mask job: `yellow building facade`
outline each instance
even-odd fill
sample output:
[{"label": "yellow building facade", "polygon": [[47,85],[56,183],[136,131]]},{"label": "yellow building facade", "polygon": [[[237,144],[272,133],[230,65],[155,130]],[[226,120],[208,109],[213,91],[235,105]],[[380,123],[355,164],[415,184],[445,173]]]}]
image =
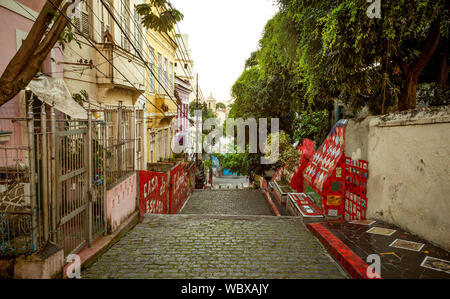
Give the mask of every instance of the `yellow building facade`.
[{"label": "yellow building facade", "polygon": [[175,52],[178,46],[177,45],[174,33],[162,33],[151,30],[147,30],[146,35],[146,51],[149,68],[153,71],[147,70],[147,80],[146,97],[151,103],[147,103],[146,108],[147,138],[147,163],[157,163],[168,159],[172,157],[171,142],[173,131],[171,127],[172,122],[177,115],[177,100],[174,95],[174,89],[176,58]]}]

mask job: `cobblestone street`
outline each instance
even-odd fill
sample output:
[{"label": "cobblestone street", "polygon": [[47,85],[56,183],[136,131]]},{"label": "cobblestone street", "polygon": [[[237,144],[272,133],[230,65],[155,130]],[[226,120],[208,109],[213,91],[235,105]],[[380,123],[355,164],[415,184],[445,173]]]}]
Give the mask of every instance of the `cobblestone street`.
[{"label": "cobblestone street", "polygon": [[185,207],[181,212],[183,214],[208,214],[231,215],[262,215],[273,216],[272,212],[264,197],[260,191],[252,190],[226,190],[222,191],[218,190],[212,191],[196,191]]},{"label": "cobblestone street", "polygon": [[[183,211],[184,215],[149,215],[107,252],[93,265],[82,273],[82,277],[87,279],[106,278],[118,279],[123,278],[248,278],[342,278],[346,277],[326,253],[323,247],[298,219],[289,217],[270,217],[270,210],[262,194],[256,191],[202,191],[195,193]],[[234,214],[234,216],[219,215],[221,210],[225,214]],[[260,215],[247,215],[253,213],[260,213]]]}]

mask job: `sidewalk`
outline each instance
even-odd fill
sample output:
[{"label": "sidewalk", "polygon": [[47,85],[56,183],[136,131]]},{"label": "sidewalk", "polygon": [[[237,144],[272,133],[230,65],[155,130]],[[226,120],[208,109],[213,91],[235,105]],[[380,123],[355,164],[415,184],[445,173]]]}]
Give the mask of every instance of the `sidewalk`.
[{"label": "sidewalk", "polygon": [[450,253],[434,245],[395,226],[379,221],[355,221],[351,222],[341,221],[333,221],[322,223],[307,224],[307,226],[329,251],[333,256],[350,274],[354,278],[367,278],[367,270],[368,264],[374,264],[370,259],[366,264],[367,257],[374,254],[379,256],[381,260],[381,278],[386,279],[450,279]]},{"label": "sidewalk", "polygon": [[[118,242],[130,231],[138,224],[140,220],[139,211],[135,211],[114,233],[105,236],[101,236],[95,240],[92,247],[84,247],[78,254],[81,263],[82,269],[88,268],[90,266],[99,258],[113,246]],[[70,264],[70,263],[64,265],[62,276],[63,274],[63,278],[67,278],[67,270]]]}]

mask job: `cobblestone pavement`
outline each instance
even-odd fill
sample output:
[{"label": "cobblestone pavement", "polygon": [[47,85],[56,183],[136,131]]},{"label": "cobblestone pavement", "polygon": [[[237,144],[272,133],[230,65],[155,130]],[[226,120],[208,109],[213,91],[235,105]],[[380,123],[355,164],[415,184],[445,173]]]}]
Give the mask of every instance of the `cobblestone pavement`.
[{"label": "cobblestone pavement", "polygon": [[89,268],[82,272],[82,277],[87,279],[106,278],[120,279],[135,278],[231,278],[269,278],[346,278],[327,254],[319,243],[297,218],[287,217],[257,216],[184,215],[149,215]]},{"label": "cobblestone pavement", "polygon": [[181,213],[184,214],[208,214],[231,215],[274,215],[263,194],[258,190],[227,190],[225,191],[216,190],[212,191],[195,191]]}]

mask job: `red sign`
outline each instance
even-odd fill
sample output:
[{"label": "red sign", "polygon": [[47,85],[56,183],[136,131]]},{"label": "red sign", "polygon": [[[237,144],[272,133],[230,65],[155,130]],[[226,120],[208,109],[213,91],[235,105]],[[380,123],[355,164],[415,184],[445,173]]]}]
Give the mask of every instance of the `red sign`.
[{"label": "red sign", "polygon": [[187,198],[187,183],[188,179],[187,178],[188,174],[187,169],[187,164],[181,163],[170,171],[170,181],[171,185],[170,200],[170,214],[177,214],[183,206]]},{"label": "red sign", "polygon": [[168,194],[168,175],[164,173],[151,172],[145,171],[139,171],[139,189],[140,211],[141,216],[145,214],[168,214],[168,200],[167,202]]}]

